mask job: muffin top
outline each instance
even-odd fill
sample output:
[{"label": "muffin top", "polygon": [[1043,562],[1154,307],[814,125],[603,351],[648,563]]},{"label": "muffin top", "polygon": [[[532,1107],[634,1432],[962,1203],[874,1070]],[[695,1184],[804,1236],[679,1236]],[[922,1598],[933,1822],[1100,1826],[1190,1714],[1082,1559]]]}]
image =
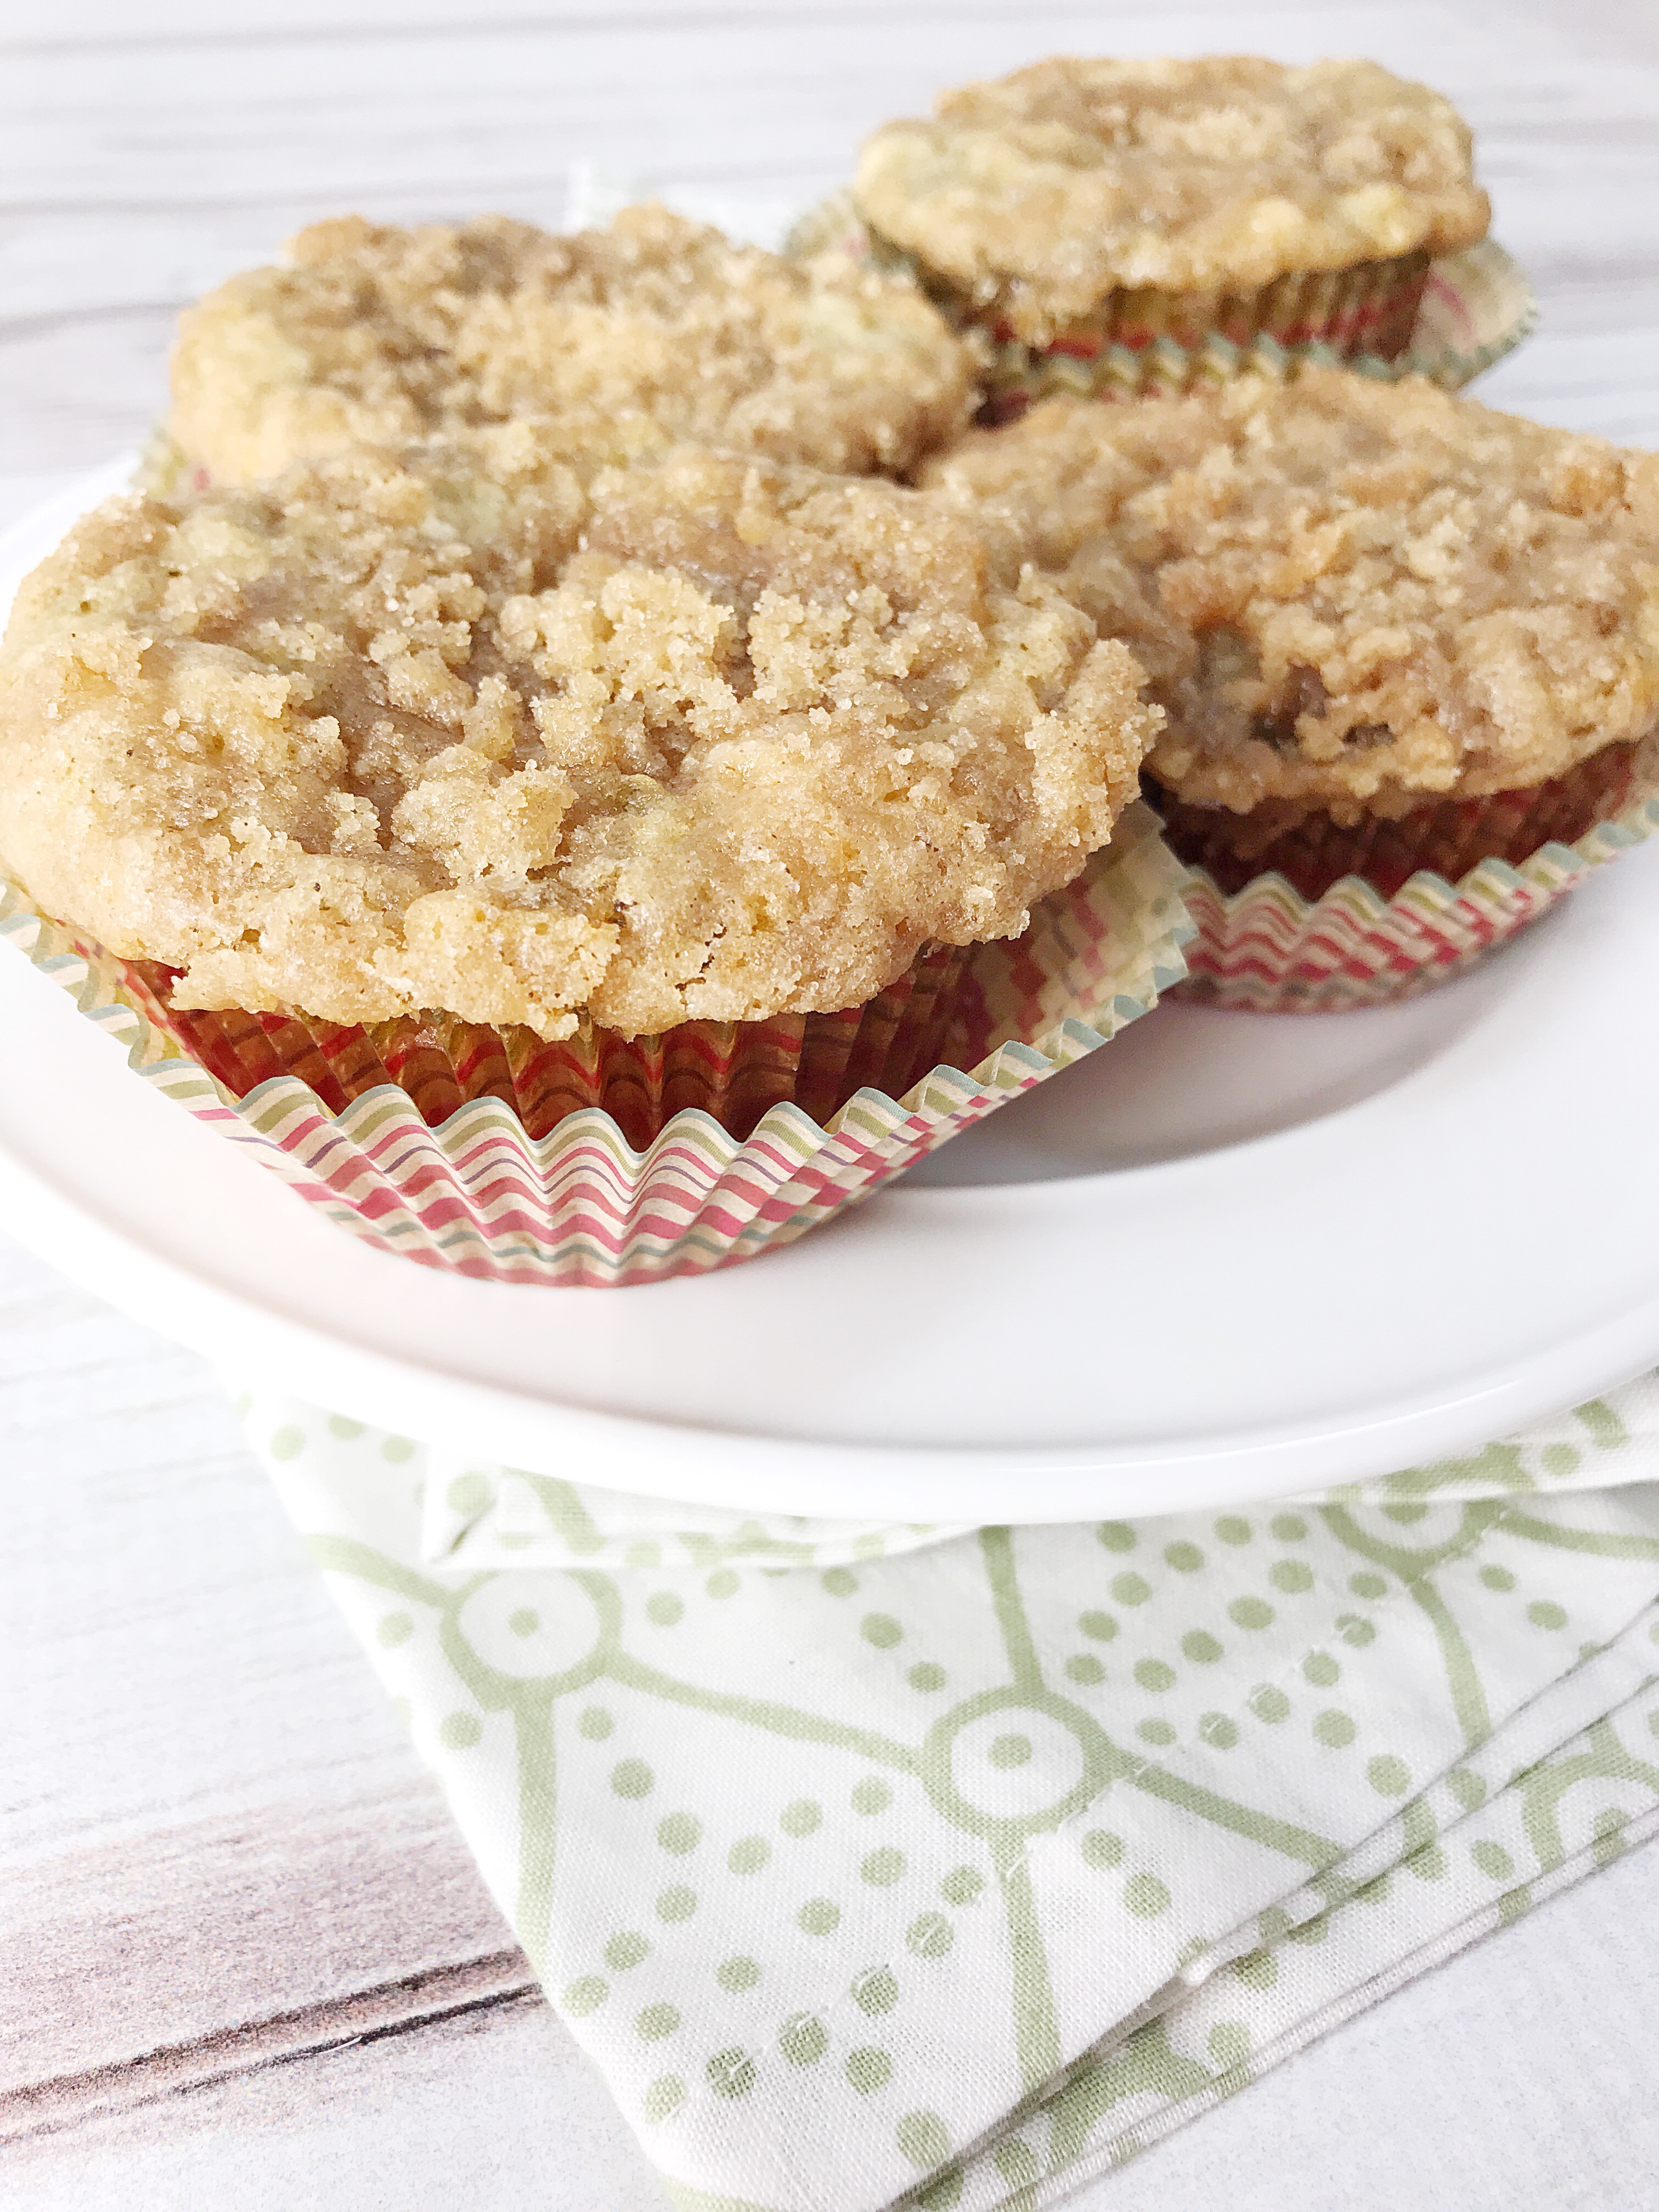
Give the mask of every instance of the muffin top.
[{"label": "muffin top", "polygon": [[397,446],[525,415],[550,417],[566,438],[618,462],[688,438],[848,473],[905,470],[921,452],[963,427],[975,396],[975,358],[933,306],[906,279],[857,270],[843,256],[804,263],[730,243],[718,232],[647,205],[623,210],[608,228],[561,237],[501,217],[405,230],[348,217],[313,225],[289,243],[283,264],[240,273],[184,313],[173,356],[170,433],[187,458],[220,483],[246,483],[356,444]]},{"label": "muffin top", "polygon": [[1659,459],[1455,400],[1419,378],[1389,385],[1339,370],[1305,367],[1284,383],[1251,375],[1206,395],[1116,406],[1065,397],[1042,403],[1010,429],[971,434],[928,472],[1019,556],[1028,551],[1109,635],[1130,641],[1169,717],[1147,766],[1186,800],[1245,811],[1270,801],[1327,811],[1350,823],[1364,812],[1397,814],[1431,796],[1474,796],[1537,785],[1613,742],[1638,740],[1659,726]]},{"label": "muffin top", "polygon": [[304,467],[259,490],[211,489],[178,504],[128,496],[94,511],[21,587],[0,655],[0,837],[7,862],[40,906],[122,953],[175,966],[177,1006],[289,1012],[349,1024],[430,1010],[565,1036],[581,1014],[630,1036],[692,1018],[748,1019],[860,1004],[897,977],[925,940],[964,943],[1018,933],[1032,901],[1069,880],[1109,836],[1155,725],[1133,656],[1035,574],[997,584],[973,520],[917,492],[697,448],[584,483],[523,422],[395,456],[363,450]]},{"label": "muffin top", "polygon": [[1485,235],[1490,204],[1472,180],[1470,133],[1446,100],[1371,63],[1328,61],[1297,69],[1253,58],[1218,57],[1195,60],[1053,59],[942,96],[935,120],[893,122],[866,142],[855,174],[854,196],[869,224],[1019,340],[1045,345],[1119,288],[1152,287],[1181,293],[1256,289],[1290,271],[1332,270],[1417,251],[1443,252]]}]

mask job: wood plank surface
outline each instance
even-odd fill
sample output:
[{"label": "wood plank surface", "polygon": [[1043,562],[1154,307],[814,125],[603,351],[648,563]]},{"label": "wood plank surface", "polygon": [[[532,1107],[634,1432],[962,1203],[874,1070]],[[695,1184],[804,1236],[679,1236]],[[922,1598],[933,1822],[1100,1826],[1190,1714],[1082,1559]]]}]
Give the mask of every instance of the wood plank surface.
[{"label": "wood plank surface", "polygon": [[[1641,1939],[1659,1901],[1651,1850],[1632,1856],[1321,2045],[1146,2156],[1071,2201],[1066,2212],[1652,2212],[1659,2203],[1659,2106],[1652,2094],[1652,2020],[1659,2014],[1659,1947]],[[60,2136],[32,2138],[0,2160],[0,2208],[14,2212],[667,2212],[664,2198],[582,2062],[545,2009],[520,2003],[477,2012],[221,2080],[196,2093],[102,2115]],[[1547,2023],[1538,2038],[1493,2030],[1518,2015]]]},{"label": "wood plank surface", "polygon": [[[0,1241],[0,1413],[7,1540],[0,1547],[0,2202],[44,2212],[108,2207],[550,2208],[648,2212],[657,2187],[587,2068],[544,2008],[460,1841],[241,1443],[222,1390],[201,1364],[66,1286],[46,1264]],[[162,406],[167,343],[179,305],[307,220],[348,206],[400,221],[498,208],[556,222],[573,159],[663,185],[808,198],[840,180],[859,135],[887,115],[924,108],[936,86],[1060,50],[1365,52],[1448,90],[1474,122],[1499,235],[1534,274],[1545,310],[1539,335],[1482,393],[1547,419],[1659,443],[1659,9],[1650,0],[1401,0],[1151,5],[790,0],[467,7],[464,0],[71,0],[46,15],[0,10],[0,522],[139,437]],[[1236,2206],[1331,2212],[1382,2204],[1320,2131],[1351,2082],[1432,2051],[1443,2073],[1553,1961],[1584,1962],[1556,2004],[1567,2057],[1554,2095],[1517,2114],[1500,2069],[1437,2118],[1431,2097],[1380,2120],[1395,2169],[1447,2174],[1442,2203],[1620,2212],[1659,2202],[1659,2139],[1640,2069],[1621,2075],[1595,2039],[1639,2038],[1659,1990],[1659,1877],[1645,1863],[1623,1867],[1361,2023],[1079,2203],[1093,2212],[1194,2212],[1227,2186]]]},{"label": "wood plank surface", "polygon": [[1004,69],[1053,49],[1106,42],[1129,51],[1253,46],[1295,58],[1341,48],[1432,75],[1472,118],[1503,235],[1533,270],[1546,303],[1545,357],[1500,374],[1492,392],[1531,404],[1570,394],[1589,419],[1624,430],[1659,363],[1659,251],[1650,213],[1659,191],[1659,35],[1643,33],[1649,9],[1590,10],[1582,26],[1565,5],[1319,5],[1310,0],[1272,7],[908,6],[554,9],[535,21],[479,12],[390,26],[369,9],[316,36],[269,1],[210,33],[189,7],[82,10],[83,33],[0,40],[0,477],[88,468],[141,435],[163,404],[166,349],[178,306],[309,220],[348,204],[386,219],[415,220],[503,206],[538,220],[558,220],[568,162],[586,158],[645,180],[814,195],[841,179],[858,137],[887,114],[923,108],[942,77]]},{"label": "wood plank surface", "polygon": [[249,2061],[526,1991],[531,1978],[447,1814],[240,1437],[222,1392],[202,1364],[85,1298],[15,1248],[0,1249],[0,1400],[7,1449],[7,1542],[0,1557],[0,1680],[8,1685],[0,1869],[8,1971],[0,1979],[0,2139],[243,2068]]}]

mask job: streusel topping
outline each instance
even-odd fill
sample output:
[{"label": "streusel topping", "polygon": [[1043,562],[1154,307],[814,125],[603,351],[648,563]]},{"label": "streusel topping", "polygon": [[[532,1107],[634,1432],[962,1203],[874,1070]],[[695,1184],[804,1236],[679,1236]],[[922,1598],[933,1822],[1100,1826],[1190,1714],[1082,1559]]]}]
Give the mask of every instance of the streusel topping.
[{"label": "streusel topping", "polygon": [[218,483],[254,483],[295,463],[363,444],[392,446],[520,416],[547,417],[616,462],[685,438],[841,471],[902,471],[965,422],[975,396],[975,359],[927,300],[903,279],[856,270],[843,256],[803,263],[728,242],[720,233],[649,205],[623,210],[607,228],[559,236],[501,217],[406,230],[349,217],[314,224],[289,243],[283,264],[239,274],[184,313],[173,355],[171,434]]},{"label": "streusel topping", "polygon": [[0,836],[6,860],[38,903],[119,952],[179,967],[179,1006],[293,1012],[350,1024],[428,1009],[566,1036],[579,1012],[630,1036],[695,1018],[749,1019],[860,1004],[900,975],[924,940],[964,943],[1018,933],[1032,901],[1069,880],[1109,836],[1155,726],[1133,656],[1035,574],[998,584],[972,520],[919,493],[690,447],[655,467],[600,472],[588,487],[522,423],[395,458],[358,451],[251,491],[210,491],[178,504],[128,497],[94,511],[21,588],[0,658]]},{"label": "streusel topping", "polygon": [[1316,807],[1350,823],[1364,812],[1396,814],[1431,796],[1474,796],[1540,784],[1609,744],[1639,739],[1659,726],[1659,459],[1453,399],[1419,378],[1389,385],[1340,370],[1304,368],[1286,382],[1246,377],[1212,395],[1115,406],[1063,397],[1043,403],[1009,429],[972,434],[927,472],[1018,556],[1028,554],[1145,663],[1169,718],[1147,767],[1185,799],[1244,812],[1270,801]]},{"label": "streusel topping", "polygon": [[934,121],[897,121],[877,131],[863,148],[853,189],[862,212],[876,230],[1024,342],[1043,346],[1120,288],[1152,287],[1179,293],[1251,290],[1289,272],[1334,270],[1415,252],[1445,252],[1485,235],[1490,204],[1472,179],[1470,133],[1446,100],[1370,62],[1326,61],[1299,69],[1247,57],[1191,60],[1053,59],[943,96]]}]

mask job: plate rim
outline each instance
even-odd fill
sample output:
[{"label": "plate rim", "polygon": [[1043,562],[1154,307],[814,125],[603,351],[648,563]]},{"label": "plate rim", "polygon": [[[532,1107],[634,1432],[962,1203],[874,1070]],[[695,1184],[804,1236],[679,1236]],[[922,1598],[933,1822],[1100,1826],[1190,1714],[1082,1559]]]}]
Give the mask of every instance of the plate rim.
[{"label": "plate rim", "polygon": [[[256,1370],[237,1352],[251,1322],[280,1352],[290,1395],[397,1434],[413,1430],[428,1447],[568,1477],[572,1449],[607,1462],[598,1486],[732,1510],[780,1509],[781,1470],[792,1493],[786,1510],[814,1517],[914,1519],[895,1510],[894,1484],[950,1482],[952,1522],[1009,1519],[1008,1485],[1018,1480],[1020,1522],[1075,1522],[1098,1515],[1171,1513],[1303,1495],[1455,1453],[1445,1427],[1451,1411],[1468,1447],[1510,1433],[1632,1378],[1650,1366],[1659,1345],[1659,1294],[1573,1344],[1554,1362],[1519,1363],[1456,1395],[1392,1411],[1363,1410],[1338,1429],[1316,1420],[1214,1444],[921,1447],[763,1434],[520,1396],[487,1380],[430,1371],[372,1346],[346,1344],[315,1324],[256,1304],[242,1291],[210,1284],[176,1261],[145,1251],[137,1239],[18,1161],[0,1138],[0,1188],[11,1231],[85,1289],[210,1360],[230,1388],[270,1385],[266,1362]],[[481,1417],[508,1448],[483,1455],[476,1443]],[[1390,1441],[1381,1456],[1366,1441],[1382,1434]],[[1415,1435],[1429,1439],[1421,1455],[1409,1448]],[[1107,1483],[1110,1497],[1080,1495]],[[390,1267],[410,1264],[375,1253]]]},{"label": "plate rim", "polygon": [[[88,1290],[190,1346],[229,1373],[247,1369],[250,1339],[267,1347],[258,1368],[285,1370],[295,1394],[390,1430],[410,1429],[448,1449],[475,1452],[480,1425],[489,1431],[492,1458],[568,1474],[573,1456],[599,1463],[601,1482],[651,1495],[741,1509],[759,1505],[826,1517],[911,1517],[921,1489],[957,1520],[1068,1521],[1109,1511],[1170,1512],[1317,1490],[1467,1449],[1521,1427],[1638,1373],[1659,1355],[1659,1291],[1576,1335],[1546,1358],[1533,1352],[1489,1366],[1458,1387],[1331,1416],[1153,1443],[962,1446],[819,1439],[537,1397],[486,1377],[427,1368],[374,1345],[353,1342],[169,1255],[146,1249],[128,1224],[104,1218],[80,1191],[16,1153],[0,1130],[0,1190],[10,1228]],[[89,502],[118,489],[133,464],[126,456],[56,492],[0,532],[0,575],[60,517],[65,527]],[[906,1209],[963,1193],[899,1189],[885,1203]],[[1293,1128],[1231,1147],[1238,1156],[1297,1134]],[[383,1267],[408,1270],[410,1261],[364,1251]],[[607,1294],[541,1290],[552,1299]],[[193,1124],[204,1144],[225,1141]]]}]

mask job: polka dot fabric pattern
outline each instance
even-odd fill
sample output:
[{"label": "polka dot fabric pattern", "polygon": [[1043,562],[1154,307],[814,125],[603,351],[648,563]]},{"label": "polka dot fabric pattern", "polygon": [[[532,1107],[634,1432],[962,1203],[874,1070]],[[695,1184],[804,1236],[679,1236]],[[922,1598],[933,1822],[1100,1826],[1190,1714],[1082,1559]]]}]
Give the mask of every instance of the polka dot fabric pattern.
[{"label": "polka dot fabric pattern", "polygon": [[687,1511],[449,1455],[279,1399],[242,1407],[288,1509],[413,1734],[554,2004],[597,2063],[682,2212],[1033,2212],[1204,2110],[1338,2021],[1659,1827],[1659,1376],[1465,1458],[1276,1507],[1062,1528],[896,1529]]}]

